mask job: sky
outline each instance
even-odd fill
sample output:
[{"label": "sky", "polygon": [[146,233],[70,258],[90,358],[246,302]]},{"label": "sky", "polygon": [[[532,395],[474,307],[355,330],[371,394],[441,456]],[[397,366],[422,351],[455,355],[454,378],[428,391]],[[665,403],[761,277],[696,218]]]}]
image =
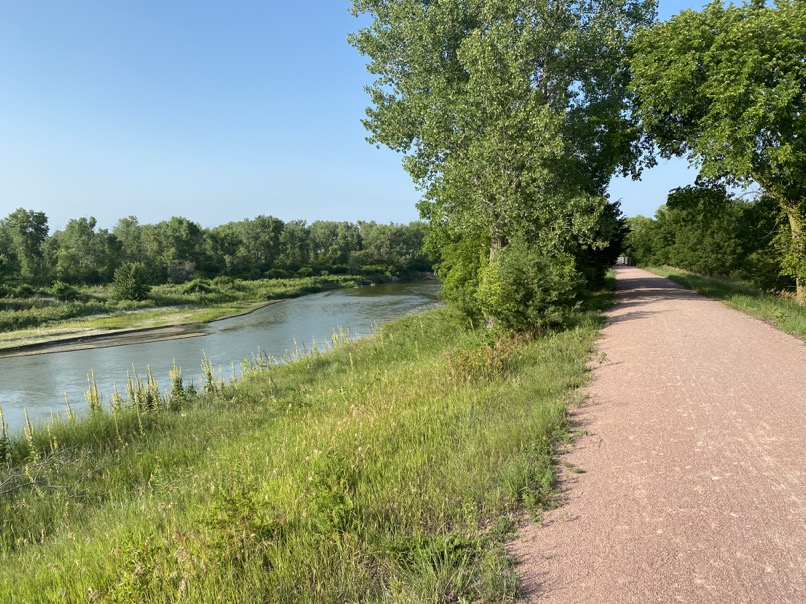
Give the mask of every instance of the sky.
[{"label": "sky", "polygon": [[[369,144],[361,122],[369,99],[362,88],[371,81],[363,58],[346,40],[363,23],[349,14],[350,0],[310,0],[306,2],[177,0],[0,0],[0,219],[20,207],[46,213],[51,231],[63,229],[69,219],[95,216],[99,227],[111,229],[120,218],[134,215],[145,225],[180,215],[207,227],[267,214],[283,219],[407,222],[419,219],[415,204],[421,196],[401,166],[401,155]],[[611,199],[620,199],[625,215],[653,215],[671,188],[693,182],[694,174],[681,159],[647,170],[640,182],[616,178],[610,188]],[[663,20],[685,8],[701,8],[699,0],[660,0],[659,17]]]}]

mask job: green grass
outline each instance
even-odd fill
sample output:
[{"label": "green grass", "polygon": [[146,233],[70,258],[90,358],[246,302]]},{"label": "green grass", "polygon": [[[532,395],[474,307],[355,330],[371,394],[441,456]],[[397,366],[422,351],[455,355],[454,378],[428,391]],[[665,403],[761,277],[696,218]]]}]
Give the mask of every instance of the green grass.
[{"label": "green grass", "polygon": [[763,291],[748,284],[726,279],[707,277],[676,268],[651,266],[646,269],[706,296],[722,301],[729,306],[763,320],[781,330],[801,338],[806,338],[806,307],[800,305],[793,299]]},{"label": "green grass", "polygon": [[518,596],[518,578],[503,546],[524,511],[535,514],[555,504],[555,444],[566,437],[565,406],[588,378],[585,366],[601,321],[597,311],[580,314],[574,326],[533,339],[491,337],[488,333],[468,331],[448,308],[404,318],[382,328],[376,337],[349,343],[335,337],[333,349],[289,364],[254,361],[243,379],[222,388],[212,379],[198,396],[181,389],[151,405],[124,404],[117,412],[108,407],[80,419],[66,419],[0,440],[0,458],[8,459],[0,473],[0,602],[513,602]]}]

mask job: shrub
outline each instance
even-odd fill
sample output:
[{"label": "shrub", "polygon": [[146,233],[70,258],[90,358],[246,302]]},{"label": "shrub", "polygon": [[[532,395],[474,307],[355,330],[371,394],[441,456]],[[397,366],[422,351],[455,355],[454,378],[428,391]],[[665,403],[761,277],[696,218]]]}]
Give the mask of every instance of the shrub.
[{"label": "shrub", "polygon": [[26,284],[21,284],[11,290],[12,296],[18,298],[28,298],[34,295],[35,291],[30,285]]},{"label": "shrub", "polygon": [[213,288],[211,284],[208,280],[201,278],[203,279],[196,279],[188,283],[183,286],[181,291],[186,294],[199,293],[203,294],[212,292]]},{"label": "shrub", "polygon": [[540,250],[521,241],[515,241],[499,252],[496,258],[482,267],[476,297],[485,316],[494,321],[497,326],[514,331],[538,331],[549,325],[560,323],[566,318],[570,310],[576,306],[576,298],[583,281],[575,266],[575,261],[572,255]]},{"label": "shrub", "polygon": [[394,267],[379,264],[377,265],[364,265],[360,267],[360,273],[366,275],[382,275],[391,276],[394,269]]},{"label": "shrub", "polygon": [[291,276],[289,272],[282,269],[274,268],[269,270],[265,272],[265,277],[269,279],[286,279]]},{"label": "shrub", "polygon": [[212,283],[214,287],[221,289],[226,289],[230,290],[235,288],[236,282],[232,277],[220,275],[213,279]]},{"label": "shrub", "polygon": [[144,263],[140,262],[130,262],[122,265],[115,271],[114,280],[115,294],[118,299],[125,300],[143,300],[149,297],[151,289],[149,272]]},{"label": "shrub", "polygon": [[79,294],[78,290],[69,284],[57,280],[48,291],[60,301],[71,301],[76,299]]}]

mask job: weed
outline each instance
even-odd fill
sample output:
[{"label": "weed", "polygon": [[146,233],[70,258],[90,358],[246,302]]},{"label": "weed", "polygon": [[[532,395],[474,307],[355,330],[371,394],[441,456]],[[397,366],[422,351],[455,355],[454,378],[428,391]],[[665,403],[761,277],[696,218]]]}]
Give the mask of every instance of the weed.
[{"label": "weed", "polygon": [[5,423],[3,415],[2,406],[0,406],[0,463],[5,462],[10,458],[10,442],[8,436],[8,425]]},{"label": "weed", "polygon": [[94,371],[93,369],[90,374],[87,375],[88,389],[85,393],[85,399],[91,412],[94,413],[100,412],[101,408],[101,402]]}]

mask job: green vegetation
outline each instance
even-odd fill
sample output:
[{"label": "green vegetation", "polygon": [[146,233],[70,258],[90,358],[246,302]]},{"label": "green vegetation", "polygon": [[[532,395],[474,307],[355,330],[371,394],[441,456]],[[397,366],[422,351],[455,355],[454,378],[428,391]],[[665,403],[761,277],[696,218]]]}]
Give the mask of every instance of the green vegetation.
[{"label": "green vegetation", "polygon": [[523,509],[534,514],[554,504],[553,445],[564,436],[565,405],[587,378],[585,366],[599,324],[598,313],[578,314],[574,327],[532,338],[469,330],[461,316],[447,308],[386,324],[376,337],[352,343],[334,333],[333,348],[282,366],[259,356],[245,364],[245,377],[227,386],[207,365],[204,384],[188,385],[175,368],[166,393],[149,373],[132,377],[125,393],[116,393],[106,405],[91,381],[87,399],[92,412],[82,420],[72,415],[0,439],[0,592],[13,601],[175,602],[513,601],[518,592],[518,578],[501,544],[512,535]]},{"label": "green vegetation", "polygon": [[635,112],[647,137],[665,157],[687,155],[700,169],[700,176],[712,182],[719,180],[730,183],[758,184],[775,207],[774,220],[780,214],[787,226],[779,234],[782,273],[796,280],[798,301],[806,304],[806,196],[803,189],[806,172],[806,62],[806,6],[801,0],[777,0],[774,5],[756,0],[748,0],[740,6],[712,1],[701,11],[686,10],[632,38],[632,88],[636,95]]},{"label": "green vegetation", "polygon": [[802,338],[806,337],[806,309],[795,300],[793,296],[787,297],[763,291],[751,285],[733,280],[702,276],[685,270],[668,267],[649,266],[647,269],[708,297],[720,300],[732,307],[770,323],[779,329]]},{"label": "green vegetation", "polygon": [[753,201],[747,201],[729,196],[723,187],[713,186],[686,187],[674,190],[669,194],[667,203],[659,208],[653,220],[642,216],[628,219],[630,231],[625,240],[625,252],[639,265],[670,265],[705,275],[726,277],[751,283],[764,290],[794,291],[795,280],[782,274],[782,250],[779,244],[781,232],[787,232],[782,218],[776,211],[773,201],[763,196]]},{"label": "green vegetation", "polygon": [[150,280],[147,269],[144,263],[140,262],[128,262],[121,265],[115,270],[114,279],[115,294],[118,299],[139,301],[147,299],[151,289]]},{"label": "green vegetation", "polygon": [[[245,377],[228,386],[205,359],[203,384],[186,384],[175,367],[166,393],[147,369],[106,403],[89,378],[87,418],[79,420],[69,408],[65,417],[9,435],[0,417],[0,593],[14,601],[451,602],[508,602],[517,598],[518,580],[503,546],[524,510],[534,515],[555,504],[553,451],[564,433],[565,406],[586,379],[585,366],[598,327],[597,314],[580,310],[587,294],[597,289],[623,244],[628,225],[605,193],[613,173],[637,174],[655,156],[687,155],[703,169],[697,186],[674,190],[655,219],[631,219],[626,248],[640,263],[673,263],[703,272],[748,279],[764,288],[795,286],[799,299],[806,297],[806,248],[804,244],[804,9],[800,0],[725,6],[718,1],[654,26],[655,2],[642,0],[436,2],[421,0],[353,0],[351,8],[369,24],[350,38],[375,76],[366,124],[372,141],[403,153],[405,167],[425,196],[418,207],[427,225],[282,221],[269,215],[207,229],[179,216],[152,226],[124,217],[110,233],[85,217],[50,235],[45,214],[19,209],[0,222],[0,330],[87,316],[94,325],[165,320],[167,308],[210,316],[263,301],[356,282],[372,272],[399,278],[430,267],[422,246],[433,260],[451,307],[388,324],[375,338],[351,344],[334,335],[333,348],[284,365],[259,356],[245,364]],[[734,283],[657,269],[668,276],[802,335],[806,323],[798,306]],[[764,189],[753,203],[729,198],[723,184],[756,182]]]},{"label": "green vegetation", "polygon": [[142,225],[132,216],[119,220],[112,230],[98,229],[94,217],[69,220],[64,230],[49,233],[47,216],[43,213],[18,209],[0,221],[0,297],[24,297],[32,291],[47,290],[49,285],[59,282],[71,286],[107,285],[115,281],[120,298],[138,300],[147,296],[148,287],[167,283],[181,284],[194,279],[224,277],[245,280],[355,274],[407,278],[418,272],[430,270],[430,265],[422,252],[423,224],[415,222],[410,225],[316,221],[309,225],[303,221],[284,222],[271,216],[261,216],[208,229],[179,216],[153,225]]},{"label": "green vegetation", "polygon": [[377,79],[369,88],[371,103],[365,123],[372,141],[404,154],[404,166],[425,196],[418,208],[428,221],[427,248],[445,285],[445,298],[459,305],[471,320],[518,330],[535,330],[552,323],[574,307],[587,287],[599,281],[618,254],[623,227],[618,206],[605,198],[608,184],[614,172],[631,173],[637,169],[638,131],[628,108],[626,44],[635,30],[652,22],[654,5],[630,0],[571,2],[435,2],[400,0],[353,0],[353,12],[372,21],[351,37],[351,43],[369,60],[368,69]]}]

